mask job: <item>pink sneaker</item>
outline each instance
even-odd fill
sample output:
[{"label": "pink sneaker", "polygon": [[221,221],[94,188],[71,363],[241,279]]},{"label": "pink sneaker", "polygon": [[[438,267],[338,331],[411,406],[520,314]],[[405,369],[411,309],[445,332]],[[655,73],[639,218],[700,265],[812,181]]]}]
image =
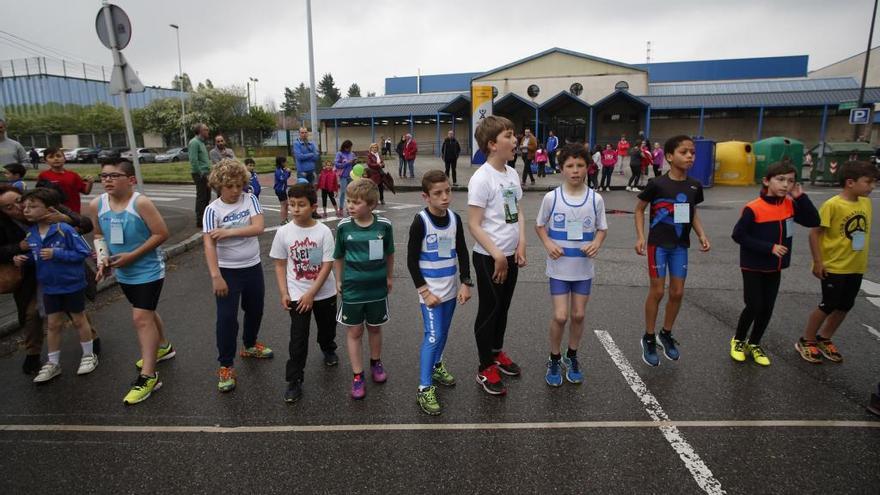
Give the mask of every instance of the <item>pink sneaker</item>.
[{"label": "pink sneaker", "polygon": [[377,361],[375,365],[371,365],[372,379],[374,383],[384,383],[387,379],[387,375],[385,371],[381,361]]},{"label": "pink sneaker", "polygon": [[363,377],[363,372],[354,376],[352,385],[351,394],[352,398],[356,400],[361,399],[365,397],[365,385]]}]

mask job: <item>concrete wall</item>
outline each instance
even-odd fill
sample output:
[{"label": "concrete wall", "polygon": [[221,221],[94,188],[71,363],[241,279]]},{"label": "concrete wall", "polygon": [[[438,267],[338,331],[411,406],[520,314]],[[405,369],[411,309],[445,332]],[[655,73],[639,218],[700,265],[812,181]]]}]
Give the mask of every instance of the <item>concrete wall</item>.
[{"label": "concrete wall", "polygon": [[143,139],[144,147],[149,148],[155,148],[157,151],[166,148],[163,137],[159,134],[151,133],[143,133]]},{"label": "concrete wall", "polygon": [[80,147],[79,140],[79,136],[75,134],[70,135],[61,135],[61,145],[63,148],[72,149]]}]

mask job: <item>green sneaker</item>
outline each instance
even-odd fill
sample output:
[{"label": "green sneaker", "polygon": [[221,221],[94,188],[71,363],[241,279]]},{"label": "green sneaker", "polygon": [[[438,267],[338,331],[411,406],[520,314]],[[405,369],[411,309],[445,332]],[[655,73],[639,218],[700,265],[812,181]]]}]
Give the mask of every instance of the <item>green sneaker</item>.
[{"label": "green sneaker", "polygon": [[456,382],[454,376],[446,369],[445,365],[442,361],[436,364],[433,370],[432,375],[432,379],[438,383],[445,386],[454,386]]},{"label": "green sneaker", "polygon": [[159,389],[162,385],[158,378],[158,372],[153,377],[149,377],[139,374],[138,378],[132,383],[132,387],[123,400],[124,404],[129,405],[135,404],[146,400],[154,391]]},{"label": "green sneaker", "polygon": [[[157,350],[157,363],[163,361],[168,360],[176,356],[176,352],[169,341],[165,346],[159,346]],[[136,363],[136,367],[141,370],[143,366],[143,359],[139,359]]]},{"label": "green sneaker", "polygon": [[429,415],[437,415],[441,414],[441,407],[436,395],[436,387],[431,386],[426,389],[418,393],[418,404],[425,413]]},{"label": "green sneaker", "polygon": [[227,392],[231,391],[235,388],[236,384],[236,375],[233,367],[220,367],[218,374],[219,381],[218,384],[218,390],[221,392]]},{"label": "green sneaker", "polygon": [[246,348],[241,351],[240,354],[241,357],[264,358],[272,358],[274,354],[272,349],[257,341],[252,347]]}]

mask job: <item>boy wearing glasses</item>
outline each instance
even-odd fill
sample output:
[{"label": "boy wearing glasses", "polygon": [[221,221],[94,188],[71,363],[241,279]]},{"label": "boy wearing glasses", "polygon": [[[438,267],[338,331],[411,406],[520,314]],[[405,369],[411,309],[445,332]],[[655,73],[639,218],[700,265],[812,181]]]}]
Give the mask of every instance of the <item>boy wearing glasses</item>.
[{"label": "boy wearing glasses", "polygon": [[135,182],[133,164],[125,159],[120,161],[103,165],[100,178],[106,192],[90,202],[95,226],[95,247],[98,254],[98,280],[108,275],[112,268],[121,289],[133,307],[133,321],[137,331],[142,357],[135,365],[141,370],[124,400],[124,404],[134,404],[145,400],[161,385],[155,368],[157,362],[173,358],[176,352],[164,336],[162,320],[156,310],[164,281],[165,269],[163,257],[158,248],[169,236],[165,223],[152,201],[145,196],[133,190]]}]

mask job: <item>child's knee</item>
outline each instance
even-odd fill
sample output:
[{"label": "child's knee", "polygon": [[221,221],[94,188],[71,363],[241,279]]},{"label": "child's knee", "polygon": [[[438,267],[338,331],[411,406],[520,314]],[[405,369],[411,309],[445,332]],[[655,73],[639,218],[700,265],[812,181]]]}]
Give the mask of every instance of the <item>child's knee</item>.
[{"label": "child's knee", "polygon": [[368,325],[367,328],[368,333],[373,334],[371,335],[376,335],[381,333],[382,327],[380,326],[372,326]]},{"label": "child's knee", "polygon": [[563,326],[567,323],[568,319],[568,314],[565,312],[554,312],[553,317],[553,321],[556,325]]},{"label": "child's knee", "polygon": [[670,286],[669,291],[669,299],[672,301],[679,302],[682,300],[684,293],[684,287]]},{"label": "child's knee", "polygon": [[585,317],[585,312],[577,310],[573,310],[571,314],[571,323],[574,325],[579,325],[583,324]]},{"label": "child's knee", "polygon": [[349,337],[356,339],[357,339],[361,338],[363,334],[363,330],[364,330],[362,325],[358,325],[360,326],[352,326],[348,327],[348,333]]}]

